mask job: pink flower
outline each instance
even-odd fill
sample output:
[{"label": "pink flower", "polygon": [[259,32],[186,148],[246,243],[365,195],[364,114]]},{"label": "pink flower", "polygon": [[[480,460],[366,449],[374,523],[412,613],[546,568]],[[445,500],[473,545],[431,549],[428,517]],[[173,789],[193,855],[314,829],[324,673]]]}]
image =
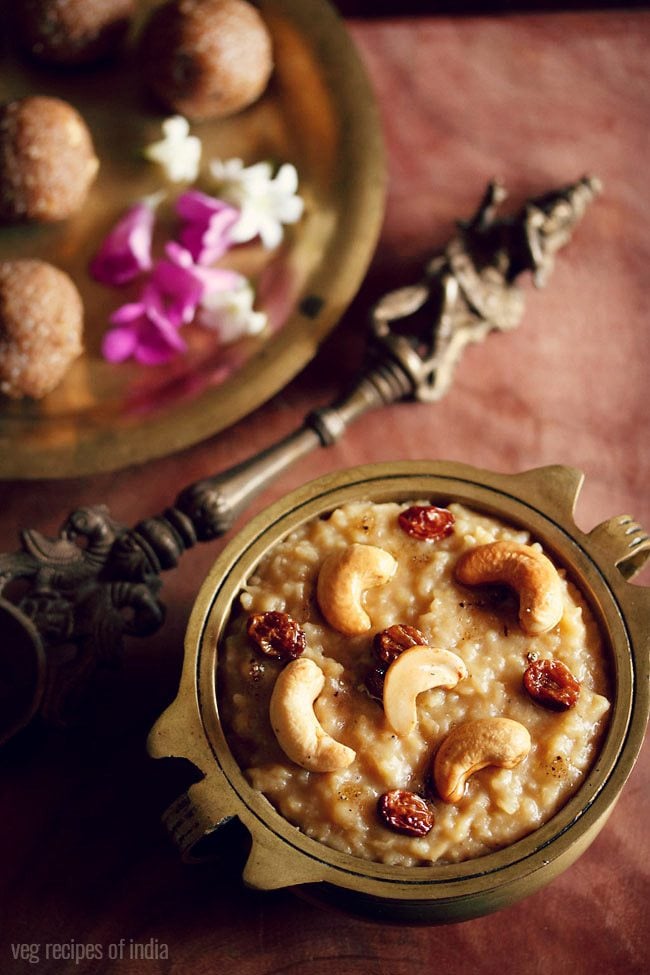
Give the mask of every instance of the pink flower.
[{"label": "pink flower", "polygon": [[157,289],[149,284],[144,288],[140,301],[126,304],[117,309],[110,317],[110,321],[115,327],[108,331],[104,337],[102,348],[103,355],[111,363],[121,362],[131,357],[141,364],[156,365],[169,361],[177,352],[185,351],[186,346],[176,327],[167,316]]},{"label": "pink flower", "polygon": [[[150,278],[151,285],[160,297],[167,317],[177,327],[192,320],[204,290],[203,282],[191,272],[192,262],[190,253],[172,242],[166,246],[167,259],[157,260]],[[187,261],[183,258],[187,254]]]},{"label": "pink flower", "polygon": [[131,357],[142,364],[155,365],[168,361],[178,352],[186,349],[185,343],[178,333],[180,328],[194,319],[197,309],[204,300],[218,292],[240,287],[245,280],[242,275],[230,270],[204,267],[194,264],[191,254],[180,245],[172,241],[166,245],[166,258],[156,263],[139,301],[123,305],[109,318],[114,327],[105,335],[102,349],[104,357],[111,362],[121,362]]},{"label": "pink flower", "polygon": [[212,264],[222,257],[231,245],[230,230],[237,222],[240,216],[239,210],[222,201],[196,190],[189,190],[179,196],[176,202],[176,210],[184,224],[180,233],[180,241],[190,253],[195,262],[202,265]]},{"label": "pink flower", "polygon": [[241,282],[242,276],[235,272],[224,269],[203,267],[194,263],[191,253],[176,242],[170,241],[165,248],[166,258],[157,262],[151,276],[151,283],[161,297],[167,318],[174,324],[179,326],[191,322],[201,301],[209,294],[234,287]]},{"label": "pink flower", "polygon": [[109,285],[121,285],[128,282],[144,271],[148,271],[152,267],[151,250],[154,220],[154,209],[149,203],[141,202],[129,208],[105,238],[90,265],[90,272],[96,280]]}]

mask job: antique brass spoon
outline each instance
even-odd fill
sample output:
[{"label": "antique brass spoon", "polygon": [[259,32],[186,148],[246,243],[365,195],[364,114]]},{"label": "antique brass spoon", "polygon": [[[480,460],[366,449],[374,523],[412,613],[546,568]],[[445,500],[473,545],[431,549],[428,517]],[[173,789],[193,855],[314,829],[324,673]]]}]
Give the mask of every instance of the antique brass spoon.
[{"label": "antique brass spoon", "polygon": [[524,314],[523,294],[514,281],[524,271],[532,271],[536,284],[544,284],[553,266],[554,255],[567,241],[601,186],[595,178],[585,177],[574,184],[527,202],[515,216],[498,217],[498,208],[506,193],[498,183],[490,183],[473,219],[461,223],[445,249],[428,263],[420,282],[390,292],[373,307],[366,368],[353,388],[331,406],[310,412],[299,429],[242,464],[183,489],[171,507],[129,529],[112,518],[103,504],[73,510],[53,540],[32,529],[20,532],[21,550],[0,557],[0,743],[7,740],[39,714],[48,723],[66,723],[77,709],[98,666],[118,658],[125,636],[145,636],[157,630],[164,621],[164,607],[159,598],[162,571],[175,567],[186,548],[222,535],[246,506],[278,474],[315,448],[336,442],[351,422],[371,409],[408,399],[434,402],[448,392],[455,364],[467,344],[482,340],[491,331],[515,328]]}]

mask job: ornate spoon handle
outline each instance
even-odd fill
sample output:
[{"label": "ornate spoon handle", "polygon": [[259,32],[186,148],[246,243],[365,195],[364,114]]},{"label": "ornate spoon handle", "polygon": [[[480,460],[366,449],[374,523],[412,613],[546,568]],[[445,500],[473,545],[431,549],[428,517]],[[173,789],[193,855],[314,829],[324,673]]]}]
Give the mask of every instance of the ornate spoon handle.
[{"label": "ornate spoon handle", "polygon": [[330,406],[316,410],[307,415],[301,427],[249,459],[221,473],[185,488],[176,499],[175,505],[160,516],[140,523],[134,530],[147,538],[157,551],[162,543],[160,568],[168,568],[175,563],[171,536],[175,530],[180,534],[184,548],[197,541],[208,541],[226,532],[236,518],[259,493],[278,475],[298,460],[318,447],[331,445],[342,436],[349,424],[369,410],[395,402],[412,394],[414,390],[412,379],[396,360],[385,354],[376,364],[370,365],[349,393]]},{"label": "ornate spoon handle", "polygon": [[[115,522],[104,505],[89,506],[72,512],[54,540],[32,529],[21,532],[21,551],[0,556],[0,656],[0,673],[9,674],[9,707],[0,708],[0,743],[39,713],[48,721],[63,722],[81,699],[97,667],[118,657],[125,635],[146,635],[155,631],[165,619],[159,595],[162,571],[175,567],[184,551],[199,541],[209,541],[224,533],[249,502],[281,472],[317,447],[334,443],[353,421],[369,410],[410,398],[434,402],[448,391],[455,363],[468,343],[482,340],[491,330],[507,330],[518,325],[523,314],[523,295],[514,281],[522,271],[532,271],[538,284],[543,283],[552,266],[555,252],[565,244],[599,187],[596,179],[584,178],[572,185],[527,203],[515,216],[497,218],[498,207],[505,195],[499,184],[491,183],[473,219],[461,224],[446,248],[429,262],[420,282],[388,293],[372,309],[367,364],[355,386],[332,405],[311,412],[298,430],[236,467],[183,489],[171,508],[130,528]],[[73,645],[73,656],[52,652],[63,645]],[[11,602],[7,600],[19,579],[20,594]]]}]

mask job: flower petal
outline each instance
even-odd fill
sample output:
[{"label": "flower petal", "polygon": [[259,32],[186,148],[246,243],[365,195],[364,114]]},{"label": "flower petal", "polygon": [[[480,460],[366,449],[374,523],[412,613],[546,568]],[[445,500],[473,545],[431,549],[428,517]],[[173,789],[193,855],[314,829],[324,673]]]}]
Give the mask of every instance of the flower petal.
[{"label": "flower petal", "polygon": [[207,221],[212,214],[228,206],[225,202],[198,190],[191,189],[185,191],[178,196],[175,206],[176,212],[182,219],[190,221],[196,220]]},{"label": "flower petal", "polygon": [[144,331],[140,338],[137,346],[134,352],[134,357],[137,362],[144,365],[158,365],[163,364],[169,361],[180,351],[185,348],[184,343],[181,350],[178,349],[165,342],[158,331],[152,328]]},{"label": "flower petal", "polygon": [[277,173],[274,181],[276,186],[280,188],[283,194],[292,195],[297,192],[299,183],[297,169],[293,164],[289,163],[282,164]]},{"label": "flower petal", "polygon": [[277,212],[278,219],[284,224],[295,223],[300,219],[304,211],[304,202],[302,198],[298,196],[292,196],[278,201]]},{"label": "flower petal", "polygon": [[259,235],[262,243],[265,248],[271,250],[278,246],[281,242],[283,238],[283,232],[281,222],[270,217],[263,218],[260,214],[258,229]]},{"label": "flower petal", "polygon": [[242,286],[246,283],[247,279],[238,272],[229,269],[201,267],[197,265],[194,270],[200,277],[204,285],[204,292],[202,300],[204,302],[212,295],[218,292],[234,290]]},{"label": "flower petal", "polygon": [[174,354],[185,350],[186,344],[179,334],[176,325],[167,315],[163,307],[162,300],[155,287],[150,283],[144,287],[140,301],[122,306],[111,316],[111,320],[118,323],[118,327],[105,334],[102,346],[103,355],[111,362],[120,362],[132,356],[140,363],[152,365],[168,361]]},{"label": "flower petal", "polygon": [[296,222],[302,216],[304,205],[302,198],[297,195],[298,175],[295,166],[289,163],[283,164],[274,177],[271,164],[267,162],[258,163],[246,168],[240,159],[225,161],[213,160],[210,164],[211,173],[218,185],[221,197],[240,208],[241,216],[229,233],[232,242],[241,243],[260,237],[264,246],[269,249],[277,246],[283,238],[283,225]]},{"label": "flower petal", "polygon": [[165,245],[165,252],[169,260],[180,267],[190,269],[195,266],[190,251],[174,240],[170,240]]},{"label": "flower petal", "polygon": [[145,309],[141,300],[137,302],[127,303],[121,306],[109,316],[109,321],[115,325],[129,325],[137,322],[145,313]]},{"label": "flower petal", "polygon": [[151,309],[147,315],[146,322],[145,335],[156,332],[158,339],[174,350],[183,352],[187,345],[180,335],[178,327],[165,315],[157,313],[155,310]]},{"label": "flower petal", "polygon": [[227,291],[215,292],[205,297],[197,312],[197,323],[218,333],[220,341],[225,344],[233,342],[246,335],[257,334],[264,328],[267,322],[267,314],[253,310],[254,292],[247,279],[243,279],[236,287]]},{"label": "flower petal", "polygon": [[200,139],[189,134],[189,124],[183,116],[173,116],[162,123],[163,138],[146,147],[143,154],[148,160],[158,163],[165,171],[167,178],[173,182],[186,182],[193,183],[198,177],[202,148]]},{"label": "flower petal", "polygon": [[136,277],[142,272],[151,269],[151,250],[154,220],[154,209],[149,203],[141,202],[129,208],[118,221],[104,239],[96,255],[91,261],[89,269],[91,274],[96,280],[112,286],[125,284]]},{"label": "flower petal", "polygon": [[[162,304],[162,314],[176,327],[189,322],[193,319],[196,308],[204,292],[204,285],[193,273],[190,269],[185,268],[171,261],[163,259],[157,262],[151,276],[151,286],[157,293]],[[156,309],[157,314],[161,314],[160,310]]]},{"label": "flower petal", "polygon": [[197,263],[206,264],[215,263],[228,249],[233,242],[229,231],[239,218],[239,210],[221,200],[193,190],[180,195],[176,204],[176,211],[184,222],[179,235],[181,243],[190,253]]},{"label": "flower petal", "polygon": [[104,335],[102,343],[102,354],[105,359],[112,363],[119,363],[125,361],[133,355],[137,345],[137,329],[125,327],[117,327],[110,330]]}]

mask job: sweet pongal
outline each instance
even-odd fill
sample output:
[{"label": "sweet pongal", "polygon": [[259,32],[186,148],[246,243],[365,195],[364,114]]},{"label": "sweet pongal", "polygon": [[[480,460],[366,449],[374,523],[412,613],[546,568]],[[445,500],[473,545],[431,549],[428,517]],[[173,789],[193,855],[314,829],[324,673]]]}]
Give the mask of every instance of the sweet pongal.
[{"label": "sweet pongal", "polygon": [[606,652],[596,623],[582,594],[527,533],[465,506],[354,502],[301,526],[269,552],[247,581],[220,648],[218,694],[221,719],[231,749],[252,787],[261,791],[284,817],[312,838],[345,853],[389,864],[410,866],[462,861],[501,848],[528,834],[550,818],[581,785],[594,759],[607,722],[610,695]]}]

